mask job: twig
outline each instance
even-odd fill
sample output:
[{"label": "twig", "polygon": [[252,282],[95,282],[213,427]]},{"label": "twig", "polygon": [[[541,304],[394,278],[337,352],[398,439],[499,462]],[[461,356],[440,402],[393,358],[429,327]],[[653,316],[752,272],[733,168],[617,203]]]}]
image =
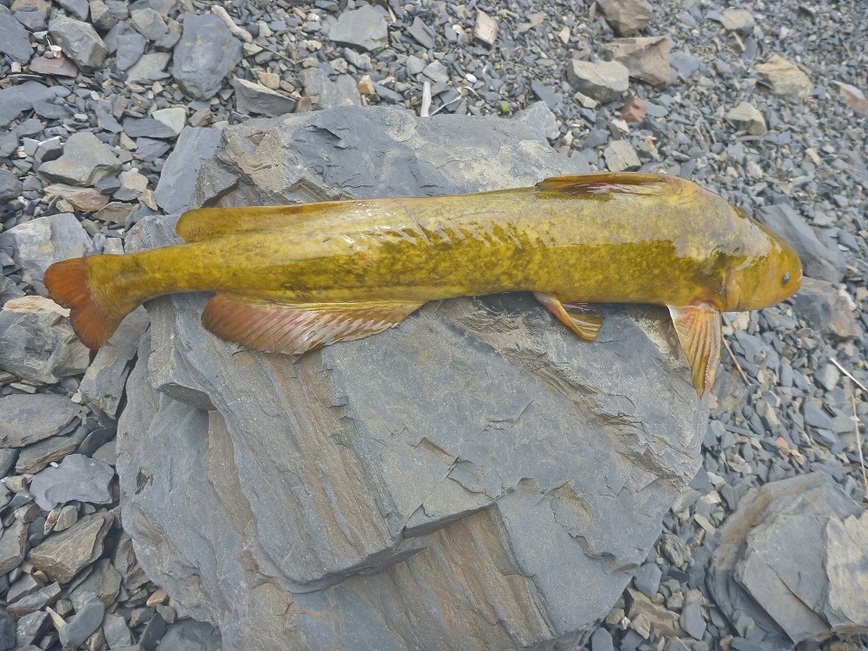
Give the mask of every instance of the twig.
[{"label": "twig", "polygon": [[422,101],[420,109],[420,117],[429,117],[430,106],[432,102],[431,89],[431,85],[429,81],[425,81],[423,84],[423,88]]},{"label": "twig", "polygon": [[857,450],[862,473],[864,492],[864,499],[868,502],[868,472],[866,472],[866,467],[863,455],[861,438],[859,428],[859,423],[856,405],[856,398],[854,394],[851,397],[853,409],[853,416]]},{"label": "twig", "polygon": [[252,35],[245,29],[237,25],[222,6],[216,5],[211,7],[212,12],[218,16],[226,25],[230,31],[232,33],[242,39],[246,43],[252,43],[253,39]]},{"label": "twig", "polygon": [[865,392],[868,393],[868,388],[864,385],[858,380],[848,371],[834,358],[830,356],[829,360],[843,373]]},{"label": "twig", "polygon": [[738,372],[747,386],[751,386],[751,383],[745,373],[741,367],[730,346],[728,342],[724,336],[722,339],[725,348],[730,356]]}]

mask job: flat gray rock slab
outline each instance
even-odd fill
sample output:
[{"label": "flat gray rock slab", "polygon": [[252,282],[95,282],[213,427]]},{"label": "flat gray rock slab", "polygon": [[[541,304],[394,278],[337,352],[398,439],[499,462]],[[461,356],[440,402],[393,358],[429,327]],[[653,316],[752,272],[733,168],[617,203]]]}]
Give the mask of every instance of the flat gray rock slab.
[{"label": "flat gray rock slab", "polygon": [[34,51],[29,40],[29,35],[26,29],[9,13],[0,13],[0,54],[5,54],[20,63],[28,63]]},{"label": "flat gray rock slab", "polygon": [[[582,343],[524,293],[430,303],[392,331],[304,355],[299,361],[242,350],[205,332],[199,318],[207,296],[191,294],[158,299],[148,305],[152,323],[128,382],[128,405],[118,426],[118,463],[125,527],[134,540],[141,565],[189,614],[220,627],[225,648],[467,649],[467,643],[503,649],[584,641],[618,597],[660,533],[662,516],[696,472],[705,420],[662,309],[605,307],[605,323],[598,343]],[[347,108],[251,122],[225,130],[225,141],[199,171],[194,206],[214,200],[237,205],[396,195],[428,195],[530,185],[548,176],[575,172],[571,162],[552,151],[537,129],[503,120],[446,116],[422,120],[402,111]],[[147,248],[175,241],[172,217],[142,220],[127,244]]]},{"label": "flat gray rock slab", "polygon": [[102,462],[80,454],[70,454],[56,467],[47,468],[36,474],[31,485],[31,491],[37,504],[45,511],[49,511],[58,505],[73,501],[88,502],[95,504],[107,504],[112,502],[110,484],[114,476],[114,469]]},{"label": "flat gray rock slab", "polygon": [[749,617],[755,622],[763,648],[786,649],[805,639],[825,636],[833,631],[868,631],[868,565],[864,552],[868,544],[868,513],[844,494],[830,477],[821,472],[770,483],[747,494],[719,532],[720,545],[713,555],[708,580],[709,591],[723,613],[731,619]]},{"label": "flat gray rock slab", "polygon": [[80,407],[65,396],[43,393],[34,394],[15,394],[0,398],[0,447],[22,447],[43,440],[60,432],[80,412]]},{"label": "flat gray rock slab", "polygon": [[220,88],[223,80],[241,59],[241,42],[233,36],[221,19],[213,14],[199,15],[187,12],[184,19],[182,35],[173,52],[173,60],[172,75],[183,91],[192,98],[202,100],[210,99]]},{"label": "flat gray rock slab", "polygon": [[90,237],[82,226],[80,221],[71,213],[57,213],[49,216],[40,217],[21,223],[6,231],[0,233],[0,247],[10,250],[13,258],[18,265],[35,280],[41,281],[45,270],[52,263],[74,257],[81,257],[92,252],[92,243]]}]

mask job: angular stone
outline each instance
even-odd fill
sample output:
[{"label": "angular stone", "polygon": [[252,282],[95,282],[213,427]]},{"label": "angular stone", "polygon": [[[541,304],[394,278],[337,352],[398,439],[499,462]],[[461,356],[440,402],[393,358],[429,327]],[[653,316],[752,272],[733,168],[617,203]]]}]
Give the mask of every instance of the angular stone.
[{"label": "angular stone", "polygon": [[596,0],[606,19],[620,36],[631,36],[640,31],[650,22],[652,14],[652,6],[648,0]]},{"label": "angular stone", "polygon": [[107,512],[98,512],[82,518],[71,528],[59,533],[53,533],[27,555],[27,559],[38,569],[43,570],[50,579],[65,583],[71,581],[78,572],[101,556],[103,549],[103,541],[114,520],[112,514]]},{"label": "angular stone", "polygon": [[477,10],[476,20],[474,27],[474,34],[475,38],[489,46],[494,46],[497,41],[499,26],[497,20],[493,18],[481,10]]},{"label": "angular stone", "polygon": [[641,163],[635,150],[627,141],[621,140],[616,140],[607,145],[603,154],[608,169],[613,172],[638,169]]},{"label": "angular stone", "polygon": [[[778,648],[829,633],[834,628],[867,628],[868,624],[865,586],[868,579],[868,566],[864,553],[868,541],[867,512],[841,492],[833,480],[823,473],[813,473],[771,483],[750,491],[741,499],[737,510],[726,521],[719,533],[720,545],[714,553],[708,576],[709,591],[724,616],[734,622],[736,617],[746,615],[754,621],[756,628],[752,640],[764,648]],[[781,640],[781,629],[789,637]]]},{"label": "angular stone", "polygon": [[174,149],[164,164],[157,187],[154,192],[154,198],[160,207],[168,214],[175,214],[202,204],[195,197],[197,175],[204,161],[212,157],[222,137],[221,130],[205,127],[185,127],[178,138]]},{"label": "angular stone", "polygon": [[32,109],[34,102],[52,100],[56,95],[57,89],[53,87],[47,87],[37,81],[27,81],[23,83],[0,90],[0,127],[5,127],[14,120],[23,112]]},{"label": "angular stone", "polygon": [[329,39],[337,43],[358,47],[366,51],[375,50],[384,47],[388,44],[388,31],[385,17],[367,4],[359,9],[343,12],[329,32]]},{"label": "angular stone", "polygon": [[111,607],[115,602],[120,591],[122,576],[106,557],[97,561],[86,578],[71,591],[70,598],[77,611],[92,595],[96,595],[106,607]]},{"label": "angular stone", "polygon": [[113,28],[117,23],[117,19],[112,14],[106,3],[101,0],[89,0],[89,6],[91,22],[99,32],[106,32]]},{"label": "angular stone", "polygon": [[727,119],[733,122],[738,129],[752,135],[764,135],[767,131],[766,123],[763,115],[756,107],[747,102],[742,102],[727,112]]},{"label": "angular stone", "polygon": [[7,647],[5,648],[28,649],[27,645],[34,644],[46,633],[51,624],[50,619],[47,612],[33,612],[22,617],[18,622],[16,633],[17,642],[18,646]]},{"label": "angular stone", "polygon": [[75,648],[80,646],[102,623],[105,612],[105,605],[94,595],[84,603],[83,603],[72,618],[60,629],[59,634],[60,641],[64,648]]},{"label": "angular stone", "polygon": [[76,18],[81,21],[88,21],[89,5],[87,0],[58,0],[59,4],[68,12],[72,14]]},{"label": "angular stone", "polygon": [[85,403],[96,411],[114,418],[123,395],[126,379],[129,372],[128,365],[136,354],[139,340],[149,325],[148,317],[143,308],[139,308],[127,317],[120,325],[115,333],[97,353],[80,384],[79,390]]},{"label": "angular stone", "polygon": [[21,63],[26,63],[31,59],[33,52],[33,48],[30,43],[28,32],[12,14],[0,12],[0,54],[8,55],[12,59]]},{"label": "angular stone", "polygon": [[127,71],[127,83],[148,83],[161,80],[168,78],[171,75],[165,70],[173,54],[166,52],[153,52],[141,56]]},{"label": "angular stone", "polygon": [[361,99],[355,81],[348,75],[338,75],[335,81],[332,81],[324,71],[318,68],[310,68],[302,71],[300,77],[305,90],[305,95],[314,98],[316,106],[322,109],[333,108],[341,106],[357,106],[361,104]]},{"label": "angular stone", "polygon": [[[118,614],[110,613],[106,613],[103,623],[103,629],[109,649],[115,649],[120,647],[132,645],[132,634],[124,618]],[[165,646],[164,648],[170,648],[187,649],[188,647],[176,646]],[[190,651],[198,651],[191,648]]]},{"label": "angular stone", "polygon": [[108,49],[93,27],[88,23],[66,17],[59,14],[50,20],[48,30],[50,35],[63,51],[82,71],[89,72],[94,70],[102,65],[108,53]]},{"label": "angular stone", "polygon": [[852,85],[836,81],[831,83],[838,88],[848,105],[858,113],[864,116],[868,116],[868,100],[862,90]]},{"label": "angular stone", "polygon": [[95,185],[99,181],[107,176],[115,174],[120,171],[121,164],[110,147],[102,142],[91,132],[84,131],[71,134],[64,147],[61,158],[43,163],[39,168],[38,173],[49,180],[77,186],[87,187]]},{"label": "angular stone", "polygon": [[95,212],[103,208],[108,202],[108,198],[97,190],[93,188],[82,188],[64,184],[52,184],[44,188],[44,192],[47,199],[52,199],[56,197],[61,198],[75,210],[82,212]]},{"label": "angular stone", "polygon": [[28,614],[38,611],[47,606],[53,605],[61,595],[61,589],[59,583],[55,582],[44,587],[39,590],[20,599],[14,603],[8,606],[8,611],[16,617],[22,617]]},{"label": "angular stone", "polygon": [[512,120],[523,124],[529,128],[537,130],[542,137],[553,140],[559,137],[560,133],[555,115],[543,101],[531,103],[527,108],[516,113]]},{"label": "angular stone", "polygon": [[8,170],[0,169],[0,203],[4,204],[18,197],[22,191],[22,184],[15,173]]},{"label": "angular stone", "polygon": [[21,452],[15,464],[15,471],[19,474],[34,474],[44,469],[48,464],[62,459],[73,452],[84,439],[87,431],[83,428],[78,428],[73,433],[63,436],[54,436],[24,448]]},{"label": "angular stone", "polygon": [[215,628],[208,623],[188,619],[169,625],[166,632],[161,641],[161,645],[166,649],[183,649],[187,651],[219,651],[223,648],[221,636]]},{"label": "angular stone", "polygon": [[0,574],[4,574],[19,566],[24,559],[26,551],[27,534],[28,528],[27,524],[15,518],[8,527],[3,528],[2,534],[0,534]]},{"label": "angular stone", "polygon": [[146,44],[146,39],[139,33],[131,31],[117,36],[117,47],[115,59],[115,66],[118,70],[123,71],[127,70],[139,61],[144,53]]},{"label": "angular stone", "polygon": [[172,139],[177,135],[172,127],[159,120],[152,118],[139,118],[127,117],[123,122],[124,133],[131,138],[144,137],[158,139]]},{"label": "angular stone", "polygon": [[842,280],[846,266],[846,258],[833,241],[823,231],[811,227],[801,215],[787,202],[763,207],[757,215],[758,220],[767,226],[792,246],[798,253],[804,267],[805,276],[838,284]]},{"label": "angular stone", "polygon": [[185,93],[195,99],[206,100],[215,95],[220,88],[224,79],[241,59],[241,42],[233,36],[223,21],[216,15],[186,13],[184,20],[182,37],[174,48],[172,74],[175,80]]},{"label": "angular stone", "polygon": [[422,46],[427,49],[433,48],[435,44],[435,33],[419,16],[415,16],[412,24],[408,30],[408,33]]},{"label": "angular stone", "polygon": [[617,61],[627,68],[630,77],[641,80],[658,87],[668,86],[670,75],[669,57],[670,43],[668,37],[651,37],[649,38],[633,38],[617,39],[603,46],[603,50],[607,59]]},{"label": "angular stone", "polygon": [[[285,647],[436,648],[439,639],[463,649],[470,638],[481,648],[539,647],[588,635],[630,581],[626,568],[642,564],[659,533],[662,515],[696,472],[705,416],[694,400],[664,313],[604,307],[608,336],[595,344],[582,343],[523,295],[454,300],[428,306],[388,333],[327,348],[296,361],[239,350],[201,330],[201,297],[189,293],[150,303],[152,323],[127,384],[128,403],[118,429],[118,463],[125,527],[135,539],[138,561],[189,615],[220,623],[226,648],[267,649],[279,638]],[[423,120],[401,110],[341,108],[250,122],[224,130],[225,144],[197,175],[201,203],[237,205],[317,199],[457,192],[529,185],[548,175],[578,172],[572,161],[551,150],[538,131],[502,120],[439,116]],[[174,241],[173,219],[159,217],[142,219],[126,239],[129,246],[150,247]],[[332,624],[334,617],[352,617],[352,630]],[[587,387],[593,387],[593,414],[585,412]],[[576,601],[575,585],[595,586]],[[628,371],[644,358],[642,378]],[[438,604],[450,604],[450,617],[440,617]],[[178,568],[197,567],[197,582]],[[653,458],[635,451],[654,446]]]},{"label": "angular stone", "polygon": [[156,120],[163,123],[171,129],[175,136],[179,135],[186,125],[186,110],[182,107],[171,107],[157,110],[152,113],[152,117]]},{"label": "angular stone", "polygon": [[756,65],[755,69],[762,79],[769,85],[775,94],[792,101],[804,101],[811,92],[813,88],[811,80],[799,67],[778,55],[774,53],[766,63]]},{"label": "angular stone", "polygon": [[132,26],[143,36],[151,41],[157,41],[167,34],[168,28],[161,14],[148,7],[140,9],[135,9],[131,11],[130,15]]},{"label": "angular stone", "polygon": [[242,113],[263,115],[269,117],[275,117],[295,111],[296,101],[261,84],[250,82],[240,78],[232,79],[232,85],[235,90],[236,106],[237,110]]},{"label": "angular stone", "polygon": [[11,249],[16,263],[35,280],[41,281],[45,270],[50,264],[65,259],[83,256],[91,252],[92,248],[90,237],[72,213],[58,213],[45,217],[40,217],[20,224],[0,234],[0,247]]},{"label": "angular stone", "polygon": [[96,504],[108,504],[112,502],[110,485],[115,473],[114,469],[99,461],[80,454],[71,454],[65,458],[59,466],[47,468],[36,474],[31,484],[30,489],[35,501],[43,510],[48,511],[56,506],[72,501],[78,501]]},{"label": "angular stone", "polygon": [[22,447],[43,440],[60,432],[80,412],[80,407],[64,396],[55,394],[38,393],[34,394],[15,394],[0,398],[0,447]]},{"label": "angular stone", "polygon": [[802,279],[802,284],[794,299],[794,304],[798,315],[802,318],[812,327],[819,332],[841,338],[848,338],[860,336],[861,332],[849,301],[829,282],[806,277]]},{"label": "angular stone", "polygon": [[[73,78],[79,74],[79,70],[71,60],[64,56],[57,57],[59,58],[35,57],[30,62],[30,71],[37,74]],[[46,105],[53,106],[45,102],[34,102],[34,110],[41,106],[42,110],[37,113],[41,115],[45,113],[44,106]],[[64,113],[57,118],[66,117],[67,113],[64,107],[54,105],[58,111],[62,110]]]},{"label": "angular stone", "polygon": [[751,31],[755,25],[755,20],[752,14],[748,11],[744,9],[734,8],[726,8],[720,12],[720,21],[724,28],[729,31],[734,31],[746,33]]},{"label": "angular stone", "polygon": [[600,102],[605,103],[617,99],[628,89],[629,81],[629,72],[627,68],[618,62],[598,62],[594,63],[572,59],[567,68],[567,78],[574,89]]}]

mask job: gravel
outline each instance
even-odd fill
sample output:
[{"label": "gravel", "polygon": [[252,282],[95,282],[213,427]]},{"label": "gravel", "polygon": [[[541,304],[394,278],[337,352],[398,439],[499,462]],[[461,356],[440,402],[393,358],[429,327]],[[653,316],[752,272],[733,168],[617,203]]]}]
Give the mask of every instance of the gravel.
[{"label": "gravel", "polygon": [[[801,475],[823,474],[847,500],[865,505],[866,492],[855,430],[868,431],[868,225],[866,221],[866,15],[859,0],[817,5],[796,0],[727,6],[711,0],[603,0],[589,5],[558,0],[482,3],[245,2],[226,3],[229,23],[202,3],[168,0],[67,0],[0,4],[0,302],[45,295],[41,272],[53,261],[90,252],[122,252],[125,234],[143,216],[193,203],[194,172],[215,149],[222,128],[250,118],[345,105],[390,105],[414,112],[496,115],[537,123],[555,149],[587,172],[628,169],[676,174],[704,184],[790,240],[803,258],[807,275],[802,292],[782,305],[746,315],[725,315],[724,333],[728,346],[713,394],[700,474],[663,520],[659,542],[585,649],[760,649],[762,622],[716,601],[707,588],[721,529],[757,488]],[[111,441],[134,345],[119,344],[112,357],[97,355],[81,389],[88,353],[72,346],[64,316],[11,304],[0,315],[0,461],[6,475],[0,490],[0,592],[8,611],[0,611],[0,649],[31,644],[56,649],[62,640],[91,650],[133,644],[217,650],[221,639],[209,625],[195,622],[144,576],[119,525]],[[47,496],[35,477],[66,476],[71,465],[78,469]],[[96,601],[74,592],[87,577]]]}]

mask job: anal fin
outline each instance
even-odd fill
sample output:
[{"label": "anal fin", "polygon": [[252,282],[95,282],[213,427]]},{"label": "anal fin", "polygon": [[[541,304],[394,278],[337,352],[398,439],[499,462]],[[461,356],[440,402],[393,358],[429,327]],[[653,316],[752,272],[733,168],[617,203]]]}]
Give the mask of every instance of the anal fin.
[{"label": "anal fin", "polygon": [[705,396],[712,388],[720,362],[722,338],[720,311],[708,304],[699,305],[680,307],[668,306],[680,344],[687,357],[691,370],[693,384],[701,397]]},{"label": "anal fin", "polygon": [[360,339],[386,330],[397,325],[423,304],[419,303],[384,301],[369,301],[338,303],[288,303],[246,300],[218,293],[208,303],[202,315],[202,324],[219,337],[258,351],[298,355],[336,342]]},{"label": "anal fin", "polygon": [[595,341],[602,325],[602,317],[589,306],[582,303],[563,303],[552,295],[543,293],[535,292],[534,297],[559,320],[572,330],[582,339],[586,341]]}]

